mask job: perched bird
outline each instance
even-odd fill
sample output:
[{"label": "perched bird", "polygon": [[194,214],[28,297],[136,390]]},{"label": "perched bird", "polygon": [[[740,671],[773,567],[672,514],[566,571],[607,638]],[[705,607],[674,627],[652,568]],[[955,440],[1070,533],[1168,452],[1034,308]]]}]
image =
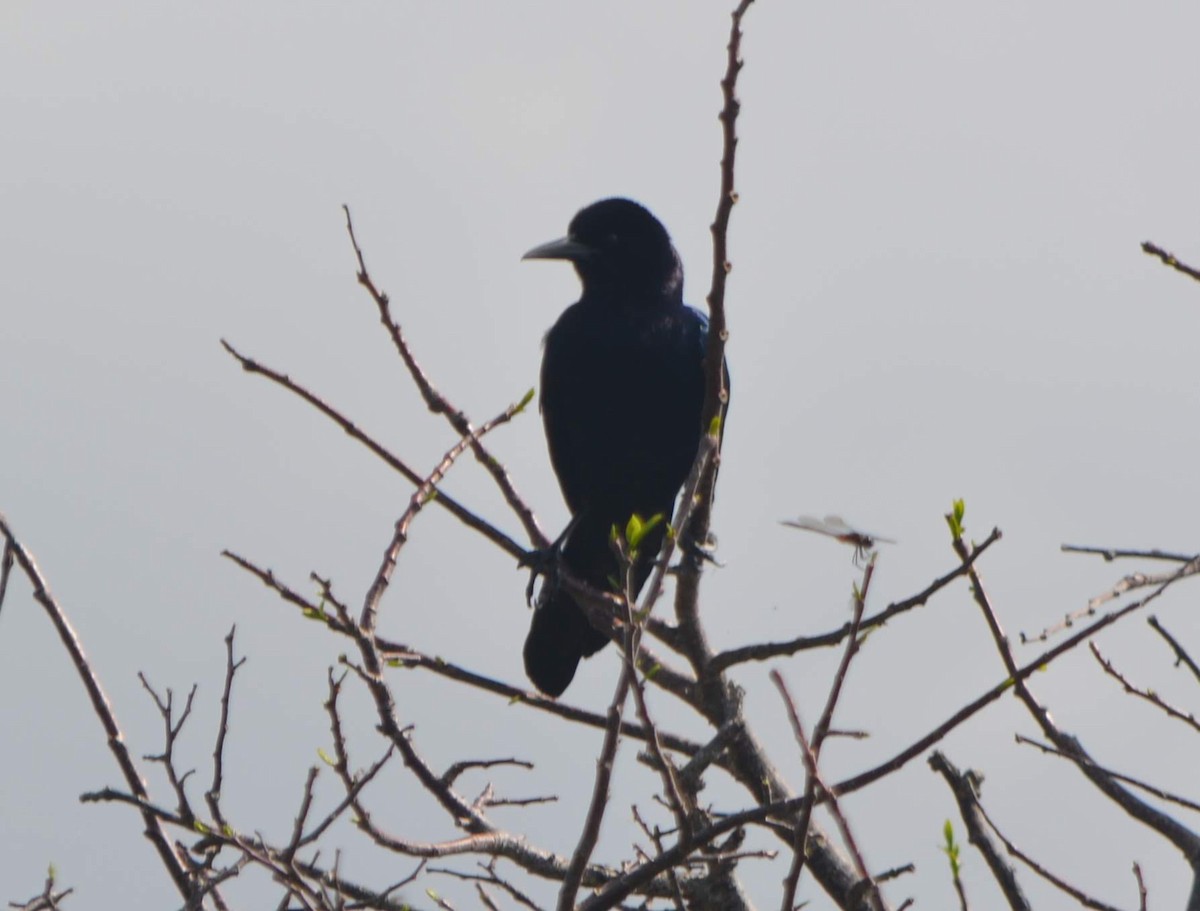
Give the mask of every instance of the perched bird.
[{"label": "perched bird", "polygon": [[[645,207],[626,199],[606,199],[584,208],[572,219],[566,237],[531,249],[523,258],[570,260],[583,284],[580,300],[567,308],[546,335],[541,373],[541,408],[552,464],[572,517],[560,555],[572,575],[600,590],[611,590],[619,567],[608,538],[614,525],[623,530],[632,513],[646,519],[661,513],[665,520],[640,545],[634,571],[634,587],[639,590],[650,575],[678,493],[689,472],[699,445],[704,394],[704,359],[708,322],[706,316],[683,303],[683,275],[680,260],[663,225]],[[538,689],[554,697],[561,694],[573,678],[579,659],[593,655],[608,642],[564,589],[552,585],[541,595],[524,648],[526,673]]]}]

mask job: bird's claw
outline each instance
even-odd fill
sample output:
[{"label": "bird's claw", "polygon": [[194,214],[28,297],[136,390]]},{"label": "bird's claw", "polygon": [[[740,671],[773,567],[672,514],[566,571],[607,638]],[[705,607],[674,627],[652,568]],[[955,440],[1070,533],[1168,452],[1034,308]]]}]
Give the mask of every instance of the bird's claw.
[{"label": "bird's claw", "polygon": [[526,551],[518,561],[518,568],[529,568],[529,579],[525,592],[527,606],[533,607],[534,591],[537,578],[543,576],[550,580],[556,577],[561,548],[558,541],[548,547]]}]

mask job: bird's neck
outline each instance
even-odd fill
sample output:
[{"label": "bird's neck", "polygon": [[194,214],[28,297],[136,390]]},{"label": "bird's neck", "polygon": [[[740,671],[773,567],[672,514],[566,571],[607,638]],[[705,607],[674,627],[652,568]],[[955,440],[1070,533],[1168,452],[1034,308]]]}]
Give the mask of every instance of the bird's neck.
[{"label": "bird's neck", "polygon": [[654,282],[641,281],[634,283],[599,279],[586,282],[581,302],[622,311],[651,311],[682,306],[683,299],[682,271],[677,271]]}]

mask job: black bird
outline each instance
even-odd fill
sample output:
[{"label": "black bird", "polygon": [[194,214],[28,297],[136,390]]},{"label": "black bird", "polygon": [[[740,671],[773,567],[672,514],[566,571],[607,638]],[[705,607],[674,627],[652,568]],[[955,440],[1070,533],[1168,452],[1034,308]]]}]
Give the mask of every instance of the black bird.
[{"label": "black bird", "polygon": [[[582,209],[570,223],[567,236],[529,250],[524,259],[560,259],[572,262],[583,285],[580,300],[567,308],[546,335],[541,373],[541,409],[553,467],[573,519],[562,546],[562,559],[572,575],[600,590],[610,590],[619,568],[608,539],[612,525],[624,530],[632,513],[646,519],[661,513],[665,520],[640,545],[634,572],[635,589],[640,589],[650,575],[678,494],[698,450],[704,394],[704,359],[708,322],[705,315],[683,303],[683,267],[664,227],[647,209],[628,199],[606,199]],[[608,642],[566,591],[550,584],[538,604],[524,648],[526,673],[540,691],[559,696],[571,682],[580,658],[593,655]]]}]

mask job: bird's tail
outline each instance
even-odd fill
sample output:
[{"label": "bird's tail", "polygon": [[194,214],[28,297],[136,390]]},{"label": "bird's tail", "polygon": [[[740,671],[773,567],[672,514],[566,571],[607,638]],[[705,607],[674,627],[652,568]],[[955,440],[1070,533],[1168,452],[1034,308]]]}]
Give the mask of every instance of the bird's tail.
[{"label": "bird's tail", "polygon": [[[606,635],[593,627],[582,609],[564,588],[551,584],[544,591],[534,615],[524,648],[524,661],[528,677],[540,691],[555,697],[564,692],[574,676],[579,660],[600,651],[609,641]],[[611,589],[611,578],[618,574],[618,565],[609,543],[610,522],[591,521],[584,519],[571,532],[563,552],[563,561],[571,573],[577,578],[602,591]],[[635,574],[635,589],[640,590],[651,571],[663,538],[660,530],[651,533],[643,543]]]},{"label": "bird's tail", "polygon": [[608,642],[607,637],[592,627],[583,611],[562,587],[549,593],[536,609],[524,647],[524,659],[527,675],[537,688],[548,695],[556,697],[562,694],[573,679],[579,660],[596,653]]}]

